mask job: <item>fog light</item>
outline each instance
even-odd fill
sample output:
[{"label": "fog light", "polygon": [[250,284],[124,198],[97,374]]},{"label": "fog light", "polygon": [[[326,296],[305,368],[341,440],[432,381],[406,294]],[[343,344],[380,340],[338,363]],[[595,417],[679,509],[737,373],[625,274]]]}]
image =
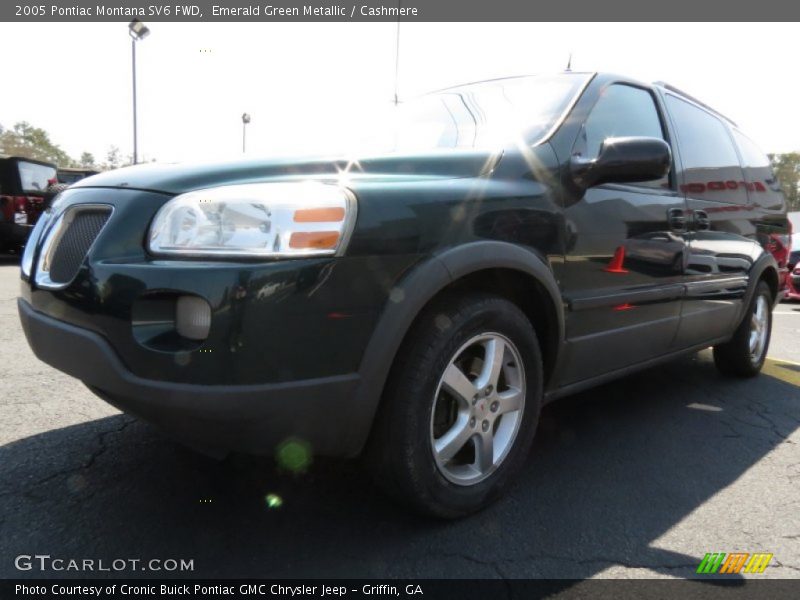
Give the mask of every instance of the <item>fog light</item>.
[{"label": "fog light", "polygon": [[193,340],[204,340],[208,337],[211,321],[211,309],[208,303],[202,298],[195,296],[180,296],[177,301],[176,310],[176,332],[183,337]]}]

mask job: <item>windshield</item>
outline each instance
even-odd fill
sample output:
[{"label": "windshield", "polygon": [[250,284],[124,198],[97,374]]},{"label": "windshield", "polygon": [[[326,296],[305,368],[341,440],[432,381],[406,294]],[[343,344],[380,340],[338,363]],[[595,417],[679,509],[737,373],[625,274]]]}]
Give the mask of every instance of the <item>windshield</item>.
[{"label": "windshield", "polygon": [[563,74],[552,76],[535,76],[504,79],[456,87],[426,95],[401,104],[379,120],[361,146],[377,152],[404,152],[449,149],[497,148],[516,140],[532,145],[540,140],[559,119],[591,76],[586,74]]},{"label": "windshield", "polygon": [[46,190],[48,186],[48,182],[56,177],[56,169],[52,167],[35,163],[24,161],[18,161],[21,189],[26,192],[33,192],[35,191],[42,192]]}]

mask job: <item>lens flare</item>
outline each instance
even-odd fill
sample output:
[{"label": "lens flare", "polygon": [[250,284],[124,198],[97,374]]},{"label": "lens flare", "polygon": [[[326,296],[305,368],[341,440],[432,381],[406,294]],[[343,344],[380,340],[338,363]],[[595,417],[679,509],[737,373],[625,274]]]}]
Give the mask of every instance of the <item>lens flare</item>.
[{"label": "lens flare", "polygon": [[311,445],[304,440],[293,438],[285,440],[278,445],[276,452],[276,459],[280,467],[296,473],[305,471],[312,462]]},{"label": "lens flare", "polygon": [[283,499],[279,495],[275,494],[267,494],[265,497],[265,502],[267,507],[271,509],[276,509],[281,507],[283,503]]}]

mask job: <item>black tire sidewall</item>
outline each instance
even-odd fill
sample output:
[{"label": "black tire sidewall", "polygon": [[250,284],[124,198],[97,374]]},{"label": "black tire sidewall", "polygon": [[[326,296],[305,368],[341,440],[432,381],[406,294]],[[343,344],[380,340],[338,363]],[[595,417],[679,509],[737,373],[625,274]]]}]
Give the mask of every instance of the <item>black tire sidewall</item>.
[{"label": "black tire sidewall", "polygon": [[745,349],[751,366],[755,372],[760,371],[766,359],[771,339],[772,321],[772,294],[768,285],[762,281],[758,286],[755,293],[747,315],[743,324],[748,324],[759,297],[764,297],[767,304],[767,332],[763,350],[757,361],[753,361],[749,351],[749,325],[746,327],[747,333],[744,337],[746,345]]},{"label": "black tire sidewall", "polygon": [[[771,339],[773,299],[772,291],[765,281],[760,281],[757,285],[743,318],[730,341],[714,347],[713,355],[716,366],[723,374],[741,377],[753,377],[759,373],[766,359]],[[768,309],[767,322],[767,336],[763,350],[758,360],[754,361],[750,353],[749,342],[752,314],[759,297],[765,297]]]},{"label": "black tire sidewall", "polygon": [[[534,330],[525,315],[513,304],[501,298],[489,297],[463,301],[453,310],[434,311],[421,325],[430,328],[427,334],[423,331],[409,351],[423,357],[434,356],[425,369],[425,375],[416,379],[410,389],[401,389],[407,400],[403,416],[403,453],[409,478],[406,483],[430,513],[431,508],[441,516],[455,517],[471,513],[489,503],[499,495],[526,459],[538,421],[541,404],[542,369],[540,351]],[[444,477],[436,465],[430,441],[430,424],[434,397],[442,373],[460,347],[475,336],[489,332],[501,334],[512,342],[522,358],[526,384],[525,406],[521,423],[512,446],[500,466],[483,481],[467,486],[455,484]]]}]

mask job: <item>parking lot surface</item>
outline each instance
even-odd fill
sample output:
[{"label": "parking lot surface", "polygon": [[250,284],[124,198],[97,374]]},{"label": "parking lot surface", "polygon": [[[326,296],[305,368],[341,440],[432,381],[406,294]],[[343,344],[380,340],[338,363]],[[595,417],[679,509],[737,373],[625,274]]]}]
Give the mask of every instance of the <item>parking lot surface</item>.
[{"label": "parking lot surface", "polygon": [[193,559],[194,571],[173,576],[218,577],[581,577],[691,577],[706,552],[769,552],[775,555],[765,573],[751,577],[800,577],[800,365],[800,304],[780,304],[776,310],[770,359],[762,376],[751,380],[729,380],[717,374],[708,351],[568,398],[546,408],[526,470],[510,494],[488,510],[463,521],[441,522],[415,517],[382,497],[355,463],[317,459],[304,474],[283,473],[270,458],[208,459],[176,444],[151,427],[116,411],[74,380],[39,362],[28,349],[17,318],[18,265],[6,258],[0,268],[0,577],[161,576],[166,573],[131,571],[94,573],[17,571],[13,558],[21,554],[47,554],[68,559]]}]

